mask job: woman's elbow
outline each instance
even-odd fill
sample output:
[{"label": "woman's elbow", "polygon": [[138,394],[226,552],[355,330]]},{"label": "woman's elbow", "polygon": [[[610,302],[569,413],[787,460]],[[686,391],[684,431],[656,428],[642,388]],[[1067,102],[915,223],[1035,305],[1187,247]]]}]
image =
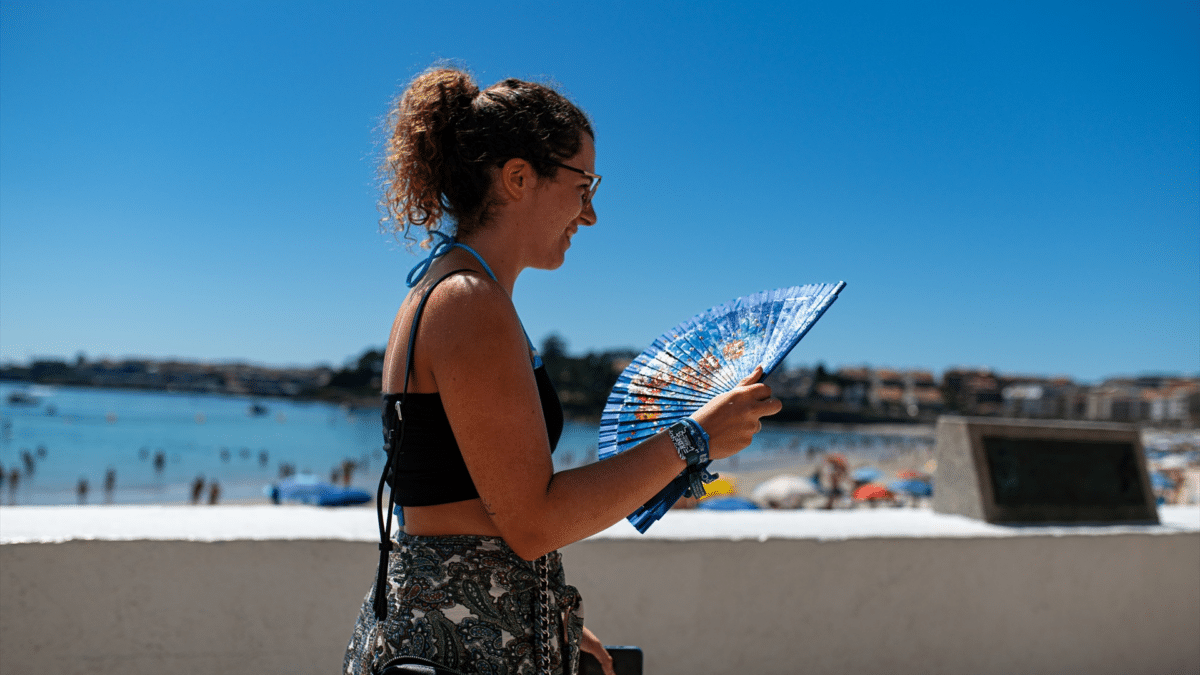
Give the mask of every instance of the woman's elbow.
[{"label": "woman's elbow", "polygon": [[515,554],[523,560],[533,562],[550,551],[548,550],[531,548],[525,549],[512,548]]},{"label": "woman's elbow", "polygon": [[533,561],[557,548],[544,538],[534,533],[525,532],[520,534],[510,533],[502,535],[506,543],[517,556],[527,561]]},{"label": "woman's elbow", "polygon": [[501,536],[514,553],[523,559],[529,561],[535,560],[559,547],[563,543],[544,527],[524,523],[507,527],[500,527]]}]

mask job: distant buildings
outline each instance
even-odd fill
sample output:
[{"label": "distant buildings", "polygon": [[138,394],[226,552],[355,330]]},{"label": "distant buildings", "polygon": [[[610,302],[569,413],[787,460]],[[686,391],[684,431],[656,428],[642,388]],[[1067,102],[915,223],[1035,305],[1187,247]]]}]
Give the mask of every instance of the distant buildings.
[{"label": "distant buildings", "polygon": [[35,361],[27,367],[7,365],[0,369],[0,379],[29,381],[37,383],[116,388],[149,389],[185,392],[218,393],[258,396],[295,396],[321,388],[328,384],[335,372],[327,367],[303,368],[274,368],[245,364],[209,364],[179,361],[156,361],[147,359],[103,360],[91,362],[78,358],[74,363],[50,360]]},{"label": "distant buildings", "polygon": [[1160,426],[1193,427],[1200,423],[1200,379],[1173,377],[1114,378],[1097,385],[1081,385],[1063,376],[1047,377],[998,373],[988,368],[953,368],[943,373],[940,382],[928,370],[899,370],[864,366],[828,371],[821,366],[773,373],[768,382],[785,404],[785,417],[818,421],[931,421],[943,413],[984,416],[1149,423]]},{"label": "distant buildings", "polygon": [[1079,385],[1064,377],[1045,377],[999,374],[987,369],[952,369],[943,374],[941,390],[948,409],[967,415],[1125,422],[1146,422],[1164,426],[1194,427],[1200,420],[1200,379],[1162,376],[1133,378],[1111,378],[1098,385]]},{"label": "distant buildings", "polygon": [[815,368],[802,368],[774,372],[767,381],[784,404],[781,418],[820,422],[881,422],[888,421],[909,422],[930,420],[944,410],[942,395],[932,372],[923,370],[900,370],[857,367],[828,372],[822,365]]},{"label": "distant buildings", "polygon": [[[1109,379],[1095,386],[1076,383],[1069,378],[996,373],[988,368],[951,368],[938,380],[931,371],[856,366],[831,371],[819,366],[775,371],[767,380],[785,407],[776,419],[791,421],[860,423],[881,422],[932,422],[940,414],[1146,423],[1166,427],[1194,427],[1200,424],[1200,379],[1163,376]],[[9,364],[0,368],[0,379],[56,384],[263,396],[318,398],[362,406],[377,405],[383,359],[383,350],[368,350],[342,368],[272,368],[247,364],[216,364],[138,359],[65,362],[41,359],[26,367]],[[597,418],[617,377],[636,354],[625,350],[570,357],[559,343],[548,344],[542,353],[568,415],[580,418]]]},{"label": "distant buildings", "polygon": [[1086,392],[1085,418],[1130,422],[1144,421],[1171,426],[1195,426],[1200,420],[1200,381],[1194,378],[1152,377],[1144,377],[1132,379],[1110,379]]}]

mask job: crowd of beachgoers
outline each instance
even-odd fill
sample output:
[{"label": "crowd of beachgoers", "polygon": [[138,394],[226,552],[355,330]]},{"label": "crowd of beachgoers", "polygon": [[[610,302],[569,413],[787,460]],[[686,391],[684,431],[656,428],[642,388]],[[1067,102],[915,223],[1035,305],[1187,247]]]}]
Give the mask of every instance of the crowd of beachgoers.
[{"label": "crowd of beachgoers", "polygon": [[893,450],[876,459],[862,458],[851,453],[833,452],[821,453],[790,465],[763,469],[725,471],[714,481],[706,486],[706,495],[700,499],[684,498],[676,508],[723,509],[793,509],[808,508],[831,509],[928,506],[932,497],[936,464],[932,445],[918,445],[905,449]]},{"label": "crowd of beachgoers", "polygon": [[[721,476],[707,485],[703,499],[684,498],[676,508],[726,509],[828,509],[930,507],[937,480],[933,427],[921,426],[827,429],[819,437],[810,429],[771,428],[758,452],[725,460],[713,467]],[[332,504],[368,503],[374,498],[374,476],[383,458],[366,454],[334,460],[326,472],[315,473],[290,461],[278,460],[265,449],[220,447],[216,451],[219,467],[256,466],[261,478],[248,484],[197,473],[193,479],[159,481],[165,484],[138,494],[120,482],[113,466],[101,471],[102,479],[80,478],[72,494],[65,493],[51,503],[180,503],[201,504],[305,501]],[[1159,504],[1200,504],[1200,430],[1143,430],[1143,441],[1152,487]],[[0,504],[38,503],[21,494],[48,455],[47,446],[42,444],[23,449],[0,469]],[[135,462],[145,466],[141,473],[161,477],[170,460],[162,450],[142,447]],[[581,461],[595,461],[594,445],[589,452],[567,450],[564,455],[578,454]],[[10,438],[12,422],[4,419],[4,439]]]},{"label": "crowd of beachgoers", "polygon": [[[847,453],[831,452],[785,467],[752,471],[731,471],[709,484],[704,499],[682,499],[676,508],[742,509],[746,508],[785,509],[807,508],[836,509],[893,507],[931,507],[937,464],[932,444],[898,448],[874,461]],[[1151,487],[1158,504],[1200,505],[1200,430],[1145,430],[1143,436]]]},{"label": "crowd of beachgoers", "polygon": [[[11,467],[0,466],[0,493],[7,497],[0,504],[18,505],[24,485],[37,473],[39,463],[49,456],[47,445],[39,444],[35,449],[22,448]],[[157,491],[160,497],[149,501],[164,503],[177,503],[184,500],[193,505],[222,503],[224,490],[222,480],[218,477],[198,474],[184,486],[164,485]],[[334,488],[349,489],[355,479],[355,474],[364,464],[364,458],[343,458],[333,464],[328,473],[328,482],[325,477],[299,472],[293,462],[278,463],[278,479],[274,484],[291,482],[314,483]],[[75,483],[73,494],[77,505],[93,503],[114,504],[128,501],[129,490],[118,490],[118,471],[110,465],[103,471],[103,482],[96,487],[85,475]],[[168,461],[166,452],[145,447],[138,452],[141,461],[153,467],[154,474],[161,476]],[[223,463],[231,462],[236,455],[249,461],[253,454],[247,447],[235,452],[228,448],[221,448],[218,453]],[[235,503],[255,503],[271,499],[269,487],[262,491],[263,497],[246,497],[243,490],[238,490],[231,501]],[[269,462],[269,453],[265,450],[258,450],[256,463],[265,469]],[[233,487],[243,487],[235,481]]]}]

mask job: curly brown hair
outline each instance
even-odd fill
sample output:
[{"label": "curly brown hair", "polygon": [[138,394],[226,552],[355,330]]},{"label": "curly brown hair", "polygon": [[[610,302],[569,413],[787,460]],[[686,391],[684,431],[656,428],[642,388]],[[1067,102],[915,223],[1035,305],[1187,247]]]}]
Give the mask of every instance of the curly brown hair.
[{"label": "curly brown hair", "polygon": [[558,169],[548,160],[561,161],[579,152],[584,132],[595,138],[590,122],[579,108],[549,86],[508,78],[480,92],[469,74],[454,67],[435,67],[417,76],[395,103],[387,119],[387,138],[380,166],[382,229],[408,238],[411,225],[434,231],[445,217],[453,221],[459,237],[485,226],[490,216],[491,168],[516,157],[528,160],[540,177],[552,177]]}]

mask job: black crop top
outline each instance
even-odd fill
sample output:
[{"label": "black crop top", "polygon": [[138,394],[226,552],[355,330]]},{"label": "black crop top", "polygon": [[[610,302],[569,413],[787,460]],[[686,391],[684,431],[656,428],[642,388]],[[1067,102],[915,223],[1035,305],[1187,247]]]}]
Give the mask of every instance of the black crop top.
[{"label": "black crop top", "polygon": [[[392,486],[396,504],[403,506],[429,506],[478,498],[478,493],[461,454],[438,393],[408,393],[403,404],[404,426],[402,444],[397,461],[396,481],[389,476],[388,484]],[[560,401],[543,365],[534,370],[552,453],[560,438],[565,423]],[[399,440],[400,422],[396,409],[401,399],[401,393],[383,395],[383,426],[385,451],[390,453],[393,441]]]}]

